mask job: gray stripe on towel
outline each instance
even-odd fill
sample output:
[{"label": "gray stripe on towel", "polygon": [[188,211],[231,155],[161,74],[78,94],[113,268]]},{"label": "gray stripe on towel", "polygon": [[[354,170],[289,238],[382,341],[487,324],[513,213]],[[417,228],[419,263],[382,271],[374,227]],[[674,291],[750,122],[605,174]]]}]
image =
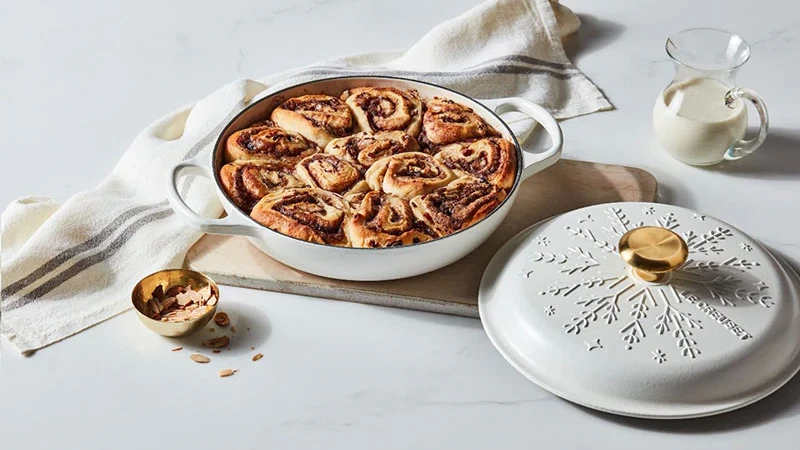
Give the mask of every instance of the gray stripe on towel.
[{"label": "gray stripe on towel", "polygon": [[[508,56],[495,57],[473,65],[460,68],[453,73],[461,73],[486,66],[497,66],[501,63],[511,63],[515,62],[538,66],[542,66],[563,71],[579,71],[576,67],[569,63],[557,63],[543,60],[524,55],[506,55]],[[340,70],[361,70],[368,71],[377,69],[361,68],[350,68],[341,66],[325,65],[315,65],[301,70],[323,69]],[[420,73],[432,73],[430,72],[417,72]],[[379,69],[382,70],[391,70],[389,69]]]},{"label": "gray stripe on towel", "polygon": [[61,252],[57,255],[49,260],[25,277],[5,287],[0,293],[3,299],[15,294],[24,288],[58,267],[62,264],[78,254],[94,248],[110,237],[121,226],[131,218],[141,213],[160,207],[166,206],[167,202],[163,201],[158,203],[133,207],[124,211],[98,233],[82,243],[69,248]]},{"label": "gray stripe on towel", "polygon": [[104,249],[77,261],[71,266],[30,292],[16,299],[17,301],[11,303],[3,302],[3,312],[8,312],[23,307],[29,303],[38,299],[55,289],[62,284],[76,276],[85,270],[111,257],[121,249],[140,228],[150,223],[170,216],[175,213],[171,209],[165,209],[142,217],[132,223]]},{"label": "gray stripe on towel", "polygon": [[443,78],[464,78],[495,74],[528,75],[546,75],[562,80],[566,80],[583,75],[579,72],[561,73],[549,69],[512,65],[499,65],[496,66],[457,72],[427,72],[392,70],[367,70],[331,68],[321,69],[312,67],[290,75],[290,77],[309,76],[353,76],[364,75],[395,76],[416,79]]},{"label": "gray stripe on towel", "polygon": [[[8,297],[13,296],[23,289],[49,274],[71,258],[95,248],[111,236],[125,223],[133,217],[155,208],[166,206],[169,203],[165,200],[157,203],[132,207],[121,214],[99,232],[81,244],[76,245],[63,251],[34,270],[28,275],[4,288],[0,293],[3,300],[4,309],[15,309],[23,305],[14,304],[8,308]],[[239,101],[235,107],[231,110],[221,122],[194,144],[184,156],[183,161],[193,158],[215,139],[221,130],[244,106],[244,101]],[[121,247],[133,234],[132,232],[128,237],[119,243]],[[188,191],[190,183],[184,183],[184,191]],[[168,217],[170,215],[166,215],[152,220]],[[50,282],[41,285],[47,286]],[[31,292],[36,292],[40,287]],[[20,298],[28,298],[27,295]],[[139,229],[135,227],[134,232]]]}]

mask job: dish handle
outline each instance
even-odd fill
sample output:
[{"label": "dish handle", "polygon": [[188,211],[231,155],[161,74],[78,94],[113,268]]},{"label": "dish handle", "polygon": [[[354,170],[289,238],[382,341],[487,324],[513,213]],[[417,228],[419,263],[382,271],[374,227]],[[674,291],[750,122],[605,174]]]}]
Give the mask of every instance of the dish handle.
[{"label": "dish handle", "polygon": [[185,218],[190,226],[206,233],[213,234],[236,235],[255,236],[254,227],[231,215],[218,219],[212,219],[201,216],[196,213],[188,206],[179,193],[178,180],[182,174],[202,176],[213,180],[213,174],[210,169],[200,162],[193,159],[176,164],[168,175],[167,186],[167,198],[174,211]]},{"label": "dish handle", "polygon": [[522,179],[524,180],[557,162],[561,155],[563,144],[563,137],[561,127],[552,115],[544,108],[530,101],[520,98],[508,98],[500,100],[494,107],[494,110],[498,115],[513,111],[517,111],[529,116],[537,122],[546,130],[550,137],[551,143],[551,147],[544,151],[535,153],[526,151],[522,148],[523,163]]}]

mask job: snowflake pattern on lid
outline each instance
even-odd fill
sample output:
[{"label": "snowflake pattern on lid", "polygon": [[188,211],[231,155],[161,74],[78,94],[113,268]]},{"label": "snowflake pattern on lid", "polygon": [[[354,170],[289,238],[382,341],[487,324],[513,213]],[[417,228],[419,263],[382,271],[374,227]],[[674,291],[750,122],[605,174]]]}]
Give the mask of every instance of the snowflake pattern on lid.
[{"label": "snowflake pattern on lid", "polygon": [[[543,311],[547,318],[560,321],[562,330],[569,335],[582,336],[589,330],[598,327],[612,327],[618,331],[619,344],[626,350],[631,350],[656,335],[670,340],[678,356],[692,360],[703,356],[703,330],[713,327],[723,329],[741,342],[753,338],[748,330],[725,315],[726,308],[749,306],[768,309],[776,305],[766,281],[755,278],[754,270],[762,263],[750,257],[744,258],[742,251],[752,252],[752,246],[739,240],[735,231],[723,226],[710,226],[714,221],[698,214],[691,215],[691,225],[682,223],[682,219],[668,209],[660,212],[658,206],[645,206],[638,217],[616,205],[610,205],[603,210],[605,218],[594,223],[580,220],[564,227],[570,244],[562,250],[532,251],[527,255],[527,270],[545,269],[539,279],[553,280],[537,293],[551,302]],[[642,226],[658,226],[677,232],[685,241],[689,250],[689,257],[683,266],[671,274],[667,282],[658,284],[644,282],[634,277],[617,253],[616,243],[627,231]],[[657,347],[650,355],[659,365],[668,363],[666,352]],[[558,316],[554,314],[556,307],[561,310]]]}]

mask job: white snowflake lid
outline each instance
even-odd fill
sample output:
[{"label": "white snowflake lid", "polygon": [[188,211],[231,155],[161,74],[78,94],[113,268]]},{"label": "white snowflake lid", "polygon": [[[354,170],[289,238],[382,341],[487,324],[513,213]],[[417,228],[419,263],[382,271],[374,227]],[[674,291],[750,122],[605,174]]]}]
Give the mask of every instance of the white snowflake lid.
[{"label": "white snowflake lid", "polygon": [[[671,418],[695,417],[728,411],[761,399],[788,381],[800,368],[800,300],[797,277],[760,244],[742,232],[722,221],[676,206],[647,203],[614,203],[587,207],[557,217],[523,231],[500,250],[489,265],[481,285],[479,306],[486,333],[505,358],[528,378],[561,397],[600,410],[638,417]],[[618,243],[624,234],[643,225],[665,228],[681,236],[689,253],[685,263],[658,282],[648,282],[635,275],[618,253]]]}]

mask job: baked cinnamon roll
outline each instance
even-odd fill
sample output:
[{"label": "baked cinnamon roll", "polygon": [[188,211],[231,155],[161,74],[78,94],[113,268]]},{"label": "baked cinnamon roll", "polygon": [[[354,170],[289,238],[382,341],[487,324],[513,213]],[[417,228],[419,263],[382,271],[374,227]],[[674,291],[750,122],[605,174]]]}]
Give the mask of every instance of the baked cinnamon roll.
[{"label": "baked cinnamon roll", "polygon": [[323,148],[332,140],[338,137],[343,137],[351,133],[353,122],[350,110],[346,104],[340,99],[326,95],[305,95],[287,100],[272,112],[271,119],[279,126],[285,129],[299,134]]},{"label": "baked cinnamon roll", "polygon": [[343,195],[361,192],[370,190],[367,184],[362,178],[359,170],[352,164],[331,154],[318,153],[301,160],[296,167],[298,177],[311,187],[322,189]]},{"label": "baked cinnamon roll", "polygon": [[348,137],[332,140],[325,148],[324,152],[340,157],[353,164],[363,173],[374,163],[381,158],[404,152],[419,152],[420,148],[416,140],[412,136],[401,131],[386,131],[373,134],[366,132],[357,133]]},{"label": "baked cinnamon roll", "polygon": [[486,138],[475,141],[451,144],[441,148],[435,157],[459,176],[470,175],[487,181],[503,189],[510,189],[513,185],[516,176],[517,160],[517,155],[515,146],[507,140],[500,138]]},{"label": "baked cinnamon roll", "polygon": [[436,147],[456,142],[465,141],[490,136],[495,136],[499,134],[470,108],[447,99],[436,97],[426,104],[427,109],[423,117],[423,129],[420,139],[421,143],[429,147]]},{"label": "baked cinnamon roll", "polygon": [[432,240],[432,236],[423,231],[418,225],[417,221],[407,201],[394,195],[372,191],[365,195],[359,209],[347,222],[346,231],[352,246],[372,248],[407,245]]},{"label": "baked cinnamon roll", "polygon": [[416,93],[389,87],[361,87],[346,91],[342,94],[342,98],[350,108],[361,130],[373,133],[381,131],[403,131],[415,137],[419,134],[421,125],[423,108],[421,101]]},{"label": "baked cinnamon roll", "polygon": [[227,162],[239,160],[274,160],[289,164],[294,164],[301,159],[319,151],[318,147],[298,134],[289,132],[271,124],[262,122],[257,125],[233,133],[227,140],[226,145],[225,158]]},{"label": "baked cinnamon roll", "polygon": [[386,192],[407,199],[430,192],[449,183],[456,178],[452,171],[428,154],[417,152],[409,152],[386,157],[374,163],[366,173],[365,178],[371,189]]},{"label": "baked cinnamon roll", "polygon": [[281,190],[266,196],[255,205],[250,215],[257,222],[283,234],[310,242],[340,246],[348,246],[349,242],[344,227],[347,217],[351,212],[349,205],[338,195],[324,190],[313,188],[295,188]]},{"label": "baked cinnamon roll", "polygon": [[294,167],[278,161],[262,160],[252,160],[250,161],[238,161],[226,164],[220,169],[220,180],[226,193],[237,206],[249,212],[259,200],[276,189],[302,187],[306,184],[297,177]]},{"label": "baked cinnamon roll", "polygon": [[361,191],[361,192],[346,194],[343,196],[345,200],[350,206],[354,211],[359,209],[364,198],[368,193],[374,191]]},{"label": "baked cinnamon roll", "polygon": [[468,227],[484,218],[501,204],[506,195],[504,191],[491,183],[469,176],[459,178],[446,186],[438,189],[428,194],[415,197],[410,200],[410,204],[416,217],[434,232],[441,236],[445,236]]}]

